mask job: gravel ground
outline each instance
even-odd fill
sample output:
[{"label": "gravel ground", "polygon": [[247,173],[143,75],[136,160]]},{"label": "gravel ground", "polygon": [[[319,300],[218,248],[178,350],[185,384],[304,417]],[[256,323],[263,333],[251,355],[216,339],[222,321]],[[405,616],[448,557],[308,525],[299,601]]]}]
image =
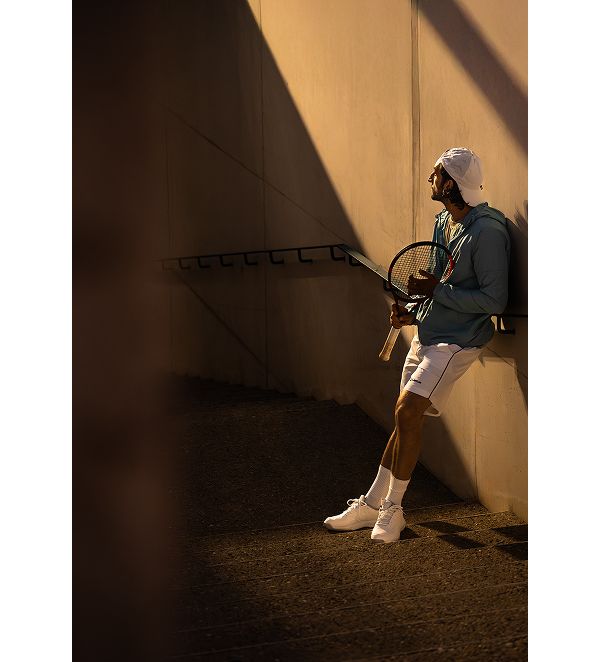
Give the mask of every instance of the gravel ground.
[{"label": "gravel ground", "polygon": [[174,536],[177,562],[172,590],[174,619],[170,659],[235,661],[258,660],[479,660],[527,660],[527,526],[512,513],[490,513],[478,503],[463,502],[418,464],[404,501],[408,527],[397,544],[373,545],[369,530],[331,534],[321,525],[324,517],[344,510],[346,499],[363,494],[371,482],[388,435],[356,406],[344,406],[261,390],[181,378],[174,383],[172,417],[178,443],[177,484],[171,487],[182,517]]}]

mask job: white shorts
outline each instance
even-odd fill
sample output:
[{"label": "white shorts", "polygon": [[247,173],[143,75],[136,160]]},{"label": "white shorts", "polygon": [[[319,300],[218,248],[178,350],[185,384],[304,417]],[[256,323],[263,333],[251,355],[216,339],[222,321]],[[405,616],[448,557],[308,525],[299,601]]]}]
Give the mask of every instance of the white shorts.
[{"label": "white shorts", "polygon": [[424,415],[439,416],[443,409],[454,385],[458,378],[463,375],[480,354],[483,348],[479,347],[463,348],[454,344],[441,343],[434,345],[421,345],[417,333],[413,339],[405,361],[401,381],[400,392],[404,389],[429,399],[432,403]]}]

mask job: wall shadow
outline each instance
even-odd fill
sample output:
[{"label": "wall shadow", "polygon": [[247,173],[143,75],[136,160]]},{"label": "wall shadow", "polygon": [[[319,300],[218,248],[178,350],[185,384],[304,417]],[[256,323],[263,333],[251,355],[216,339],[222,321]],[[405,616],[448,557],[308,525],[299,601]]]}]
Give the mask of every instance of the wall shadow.
[{"label": "wall shadow", "polygon": [[528,308],[528,200],[524,200],[522,206],[515,208],[512,219],[508,226],[509,235],[511,240],[511,255],[509,277],[509,297],[504,316],[504,327],[514,331],[514,335],[496,333],[488,348],[495,356],[486,355],[479,360],[484,366],[488,361],[503,360],[513,365],[526,407],[528,403],[528,386],[527,382],[528,368],[528,322],[527,318]]},{"label": "wall shadow", "polygon": [[509,234],[511,241],[511,258],[509,278],[509,299],[506,310],[507,318],[512,313],[519,315],[526,315],[528,310],[528,200],[524,200],[521,207],[515,206],[512,218],[513,222],[508,225]]},{"label": "wall shadow", "polygon": [[[238,0],[230,2],[170,3],[165,6],[165,33],[163,55],[165,106],[169,112],[203,140],[255,176],[266,187],[265,196],[272,193],[283,198],[300,212],[307,225],[313,222],[322,229],[332,242],[344,242],[360,247],[358,238],[321,160],[271,51],[247,2]],[[229,246],[219,246],[221,250],[248,250],[248,245],[236,245],[236,236],[231,236]],[[263,196],[263,213],[268,200]],[[278,247],[275,243],[261,248]],[[209,222],[208,218],[197,222]],[[180,89],[186,87],[185,95]]]},{"label": "wall shadow", "polygon": [[457,60],[461,63],[464,70],[487,98],[510,131],[523,152],[527,154],[528,136],[528,128],[527,124],[528,112],[527,97],[510,75],[480,32],[455,0],[419,0],[419,9]]}]

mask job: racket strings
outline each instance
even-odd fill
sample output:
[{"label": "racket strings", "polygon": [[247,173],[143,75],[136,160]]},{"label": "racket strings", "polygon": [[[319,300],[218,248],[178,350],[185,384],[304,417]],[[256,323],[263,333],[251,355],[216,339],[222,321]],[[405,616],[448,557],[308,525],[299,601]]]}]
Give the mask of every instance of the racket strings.
[{"label": "racket strings", "polygon": [[450,270],[450,262],[448,254],[441,248],[431,245],[419,245],[404,251],[396,260],[391,269],[390,276],[390,282],[407,297],[418,299],[424,298],[418,295],[412,296],[408,294],[408,282],[410,277],[425,278],[418,272],[421,270],[431,273],[439,280],[443,280]]}]

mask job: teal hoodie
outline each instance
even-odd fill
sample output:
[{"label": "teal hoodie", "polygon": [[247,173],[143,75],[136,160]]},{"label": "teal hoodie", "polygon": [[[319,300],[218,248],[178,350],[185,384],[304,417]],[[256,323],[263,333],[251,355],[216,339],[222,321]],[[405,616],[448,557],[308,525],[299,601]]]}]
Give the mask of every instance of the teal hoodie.
[{"label": "teal hoodie", "polygon": [[[436,286],[433,293],[433,298],[415,307],[419,341],[424,345],[443,343],[454,344],[464,347],[482,346],[492,339],[495,328],[489,316],[502,313],[506,305],[508,296],[508,273],[510,257],[510,241],[507,229],[507,220],[501,212],[483,203],[473,208],[462,220],[461,224],[448,246],[455,260],[455,268],[447,281]],[[450,214],[445,208],[436,218],[432,241],[446,245],[445,230]]]}]

